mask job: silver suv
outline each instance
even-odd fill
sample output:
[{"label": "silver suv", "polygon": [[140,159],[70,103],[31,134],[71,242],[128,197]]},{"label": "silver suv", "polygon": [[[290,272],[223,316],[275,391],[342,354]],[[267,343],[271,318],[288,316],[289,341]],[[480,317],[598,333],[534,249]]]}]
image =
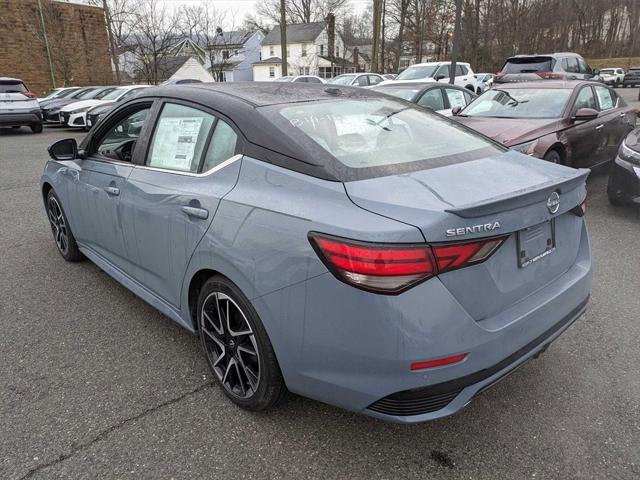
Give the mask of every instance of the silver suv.
[{"label": "silver suv", "polygon": [[41,112],[39,104],[34,93],[30,91],[22,80],[13,78],[4,77],[0,77],[0,127],[20,128],[22,126],[29,126],[34,133],[41,133],[43,129]]},{"label": "silver suv", "polygon": [[508,58],[500,71],[496,74],[495,82],[500,83],[530,81],[545,79],[582,80],[589,80],[602,81],[599,75],[599,70],[591,68],[581,55],[570,52],[559,52],[561,53],[525,55],[518,55]]}]

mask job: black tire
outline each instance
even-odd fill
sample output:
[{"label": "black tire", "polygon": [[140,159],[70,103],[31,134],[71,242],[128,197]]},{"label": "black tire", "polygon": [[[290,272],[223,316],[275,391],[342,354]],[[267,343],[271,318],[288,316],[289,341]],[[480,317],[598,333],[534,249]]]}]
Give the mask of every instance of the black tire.
[{"label": "black tire", "polygon": [[59,252],[66,261],[73,262],[77,262],[84,259],[84,255],[80,252],[67,220],[67,218],[63,210],[59,199],[52,188],[47,194],[46,207],[47,217],[49,221],[57,248]]},{"label": "black tire", "polygon": [[478,96],[482,94],[482,90],[479,86],[476,90],[476,93]]},{"label": "black tire", "polygon": [[543,159],[552,163],[563,164],[562,157],[562,156],[558,150],[554,149],[547,151]]},{"label": "black tire", "polygon": [[608,186],[607,191],[607,195],[609,202],[612,206],[621,206],[624,202],[623,193],[619,190],[615,190],[610,186]]},{"label": "black tire", "polygon": [[[198,296],[197,313],[198,329],[201,346],[214,376],[225,394],[236,404],[244,409],[252,411],[263,411],[274,407],[286,397],[287,391],[274,351],[265,329],[254,308],[238,287],[225,277],[217,275],[207,280],[202,287]],[[231,319],[225,324],[226,311]],[[232,330],[231,323],[240,330]],[[253,355],[247,350],[253,350]]]},{"label": "black tire", "polygon": [[43,127],[42,123],[36,123],[38,124],[34,124],[30,125],[31,131],[34,133],[40,133],[43,131]]}]

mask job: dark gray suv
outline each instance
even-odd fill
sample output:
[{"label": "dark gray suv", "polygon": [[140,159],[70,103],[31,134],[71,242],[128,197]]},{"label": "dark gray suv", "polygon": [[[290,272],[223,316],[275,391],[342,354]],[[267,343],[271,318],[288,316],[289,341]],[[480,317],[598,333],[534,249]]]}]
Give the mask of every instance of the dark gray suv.
[{"label": "dark gray suv", "polygon": [[495,82],[499,83],[532,81],[544,79],[591,80],[601,81],[598,70],[591,69],[583,57],[578,54],[569,52],[528,55],[517,55],[506,60],[500,72],[496,75]]}]

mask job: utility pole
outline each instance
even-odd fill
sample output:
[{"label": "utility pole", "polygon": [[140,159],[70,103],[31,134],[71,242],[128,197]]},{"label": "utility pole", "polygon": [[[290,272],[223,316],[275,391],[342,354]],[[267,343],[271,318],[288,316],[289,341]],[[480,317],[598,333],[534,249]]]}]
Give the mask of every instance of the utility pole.
[{"label": "utility pole", "polygon": [[380,48],[381,25],[382,13],[382,0],[373,0],[373,38],[371,66],[372,72],[377,73],[379,70]]},{"label": "utility pole", "polygon": [[285,6],[286,0],[280,0],[280,17],[281,49],[282,65],[281,70],[282,76],[288,76],[287,53],[287,48],[286,25],[286,8]]},{"label": "utility pole", "polygon": [[38,0],[38,4],[39,14],[41,25],[45,46],[50,71],[50,75],[52,86],[52,88],[56,88],[55,74],[54,72],[52,59],[46,29],[43,11],[41,0]]},{"label": "utility pole", "polygon": [[461,21],[462,0],[455,0],[455,21],[453,41],[451,57],[450,74],[449,83],[454,84],[455,82],[457,59],[459,52],[459,44]]}]

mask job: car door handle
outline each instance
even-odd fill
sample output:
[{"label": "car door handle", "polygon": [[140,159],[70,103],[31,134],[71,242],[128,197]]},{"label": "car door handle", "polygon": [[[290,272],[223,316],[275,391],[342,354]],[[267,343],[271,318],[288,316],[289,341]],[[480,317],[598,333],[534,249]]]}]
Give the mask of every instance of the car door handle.
[{"label": "car door handle", "polygon": [[187,216],[200,219],[208,219],[209,211],[203,208],[199,208],[190,206],[182,206],[181,209]]},{"label": "car door handle", "polygon": [[110,186],[106,187],[104,189],[107,193],[108,194],[112,196],[118,196],[120,193],[120,189],[116,187]]},{"label": "car door handle", "polygon": [[596,125],[595,130],[601,130],[604,126],[604,124],[601,124],[597,126]]}]

